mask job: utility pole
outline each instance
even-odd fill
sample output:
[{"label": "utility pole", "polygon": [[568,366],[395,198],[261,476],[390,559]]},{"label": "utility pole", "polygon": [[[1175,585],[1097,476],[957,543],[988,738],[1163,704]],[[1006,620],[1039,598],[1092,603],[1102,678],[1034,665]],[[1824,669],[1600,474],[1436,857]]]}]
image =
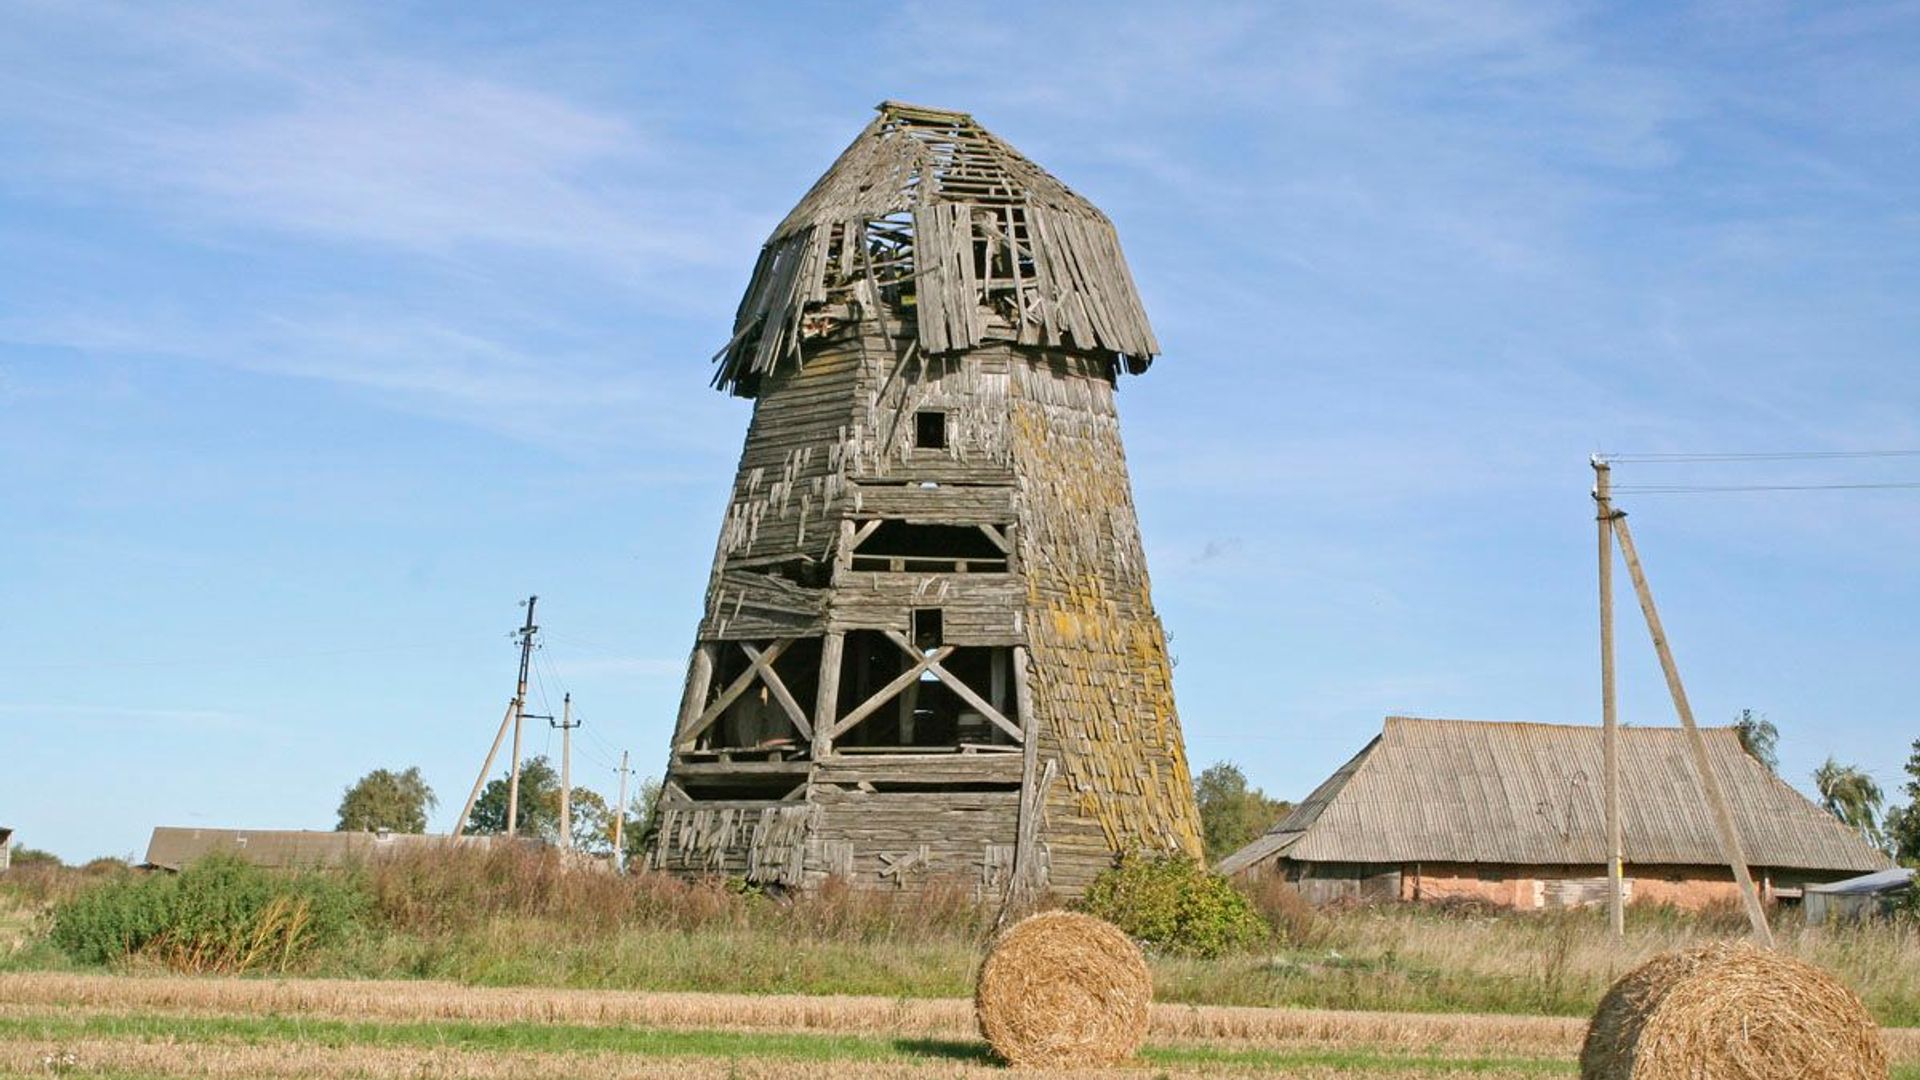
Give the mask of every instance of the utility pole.
[{"label": "utility pole", "polygon": [[619,771],[619,792],[615,810],[614,853],[614,864],[617,870],[624,872],[626,868],[623,842],[626,811],[627,778],[630,771],[628,767],[628,751],[623,751]]},{"label": "utility pole", "polygon": [[523,626],[516,633],[521,652],[516,692],[508,705],[498,730],[454,828],[453,835],[457,838],[464,834],[473,809],[483,789],[492,766],[510,725],[514,733],[512,771],[509,789],[509,803],[506,831],[509,836],[517,831],[518,786],[520,766],[521,721],[524,707],[531,651],[538,628],[533,621],[537,596],[530,596],[524,605],[527,610]]},{"label": "utility pole", "polygon": [[488,776],[499,749],[516,714],[518,699],[510,699],[500,725],[474,784],[452,831],[455,838],[461,837],[464,833],[471,814]]},{"label": "utility pole", "polygon": [[534,613],[538,595],[530,595],[525,605],[526,611],[525,622],[516,635],[520,646],[520,657],[514,705],[514,717],[512,751],[505,833],[510,837],[517,835],[523,725],[530,661],[538,628],[534,621]]},{"label": "utility pole", "polygon": [[573,729],[580,726],[580,722],[572,720],[571,713],[570,692],[563,696],[563,719],[557,723],[550,719],[549,724],[562,730],[563,742],[560,811],[560,844],[563,850],[572,850],[571,825],[570,735]]},{"label": "utility pole", "polygon": [[1692,760],[1708,798],[1723,855],[1733,872],[1756,939],[1769,948],[1774,941],[1719,779],[1711,768],[1704,739],[1697,726],[1632,539],[1624,513],[1613,518],[1614,529],[1666,679],[1670,694],[1688,739]]},{"label": "utility pole", "polygon": [[1609,463],[1597,454],[1589,458],[1596,477],[1592,495],[1596,503],[1604,768],[1604,803],[1608,873],[1608,909],[1611,932],[1616,941],[1624,937],[1623,829],[1621,820],[1619,742],[1615,673],[1612,540],[1616,513],[1611,504]]}]

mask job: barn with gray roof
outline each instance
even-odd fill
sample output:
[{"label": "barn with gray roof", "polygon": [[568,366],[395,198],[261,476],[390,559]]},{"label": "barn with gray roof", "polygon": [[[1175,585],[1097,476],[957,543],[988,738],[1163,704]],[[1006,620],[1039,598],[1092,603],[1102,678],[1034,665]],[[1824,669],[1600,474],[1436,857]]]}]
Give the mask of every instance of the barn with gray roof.
[{"label": "barn with gray roof", "polygon": [[[1602,731],[1600,727],[1389,717],[1382,732],[1262,837],[1218,863],[1222,874],[1283,874],[1313,903],[1347,899],[1478,900],[1527,910],[1604,901],[1606,887]],[[1694,908],[1738,899],[1681,728],[1625,727],[1620,732],[1626,899]],[[1746,753],[1733,727],[1702,729],[1712,767],[1726,793],[1749,862],[1767,900],[1796,899],[1805,886],[1887,868],[1891,860]]]}]

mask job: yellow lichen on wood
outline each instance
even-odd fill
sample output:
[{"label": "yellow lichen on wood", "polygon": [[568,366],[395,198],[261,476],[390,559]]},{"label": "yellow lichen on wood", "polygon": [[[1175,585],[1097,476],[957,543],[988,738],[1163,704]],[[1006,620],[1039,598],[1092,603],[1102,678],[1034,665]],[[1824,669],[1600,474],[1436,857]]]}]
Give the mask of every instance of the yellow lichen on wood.
[{"label": "yellow lichen on wood", "polygon": [[[1074,424],[1053,424],[1047,404],[1016,398],[1010,431],[1019,444],[1013,455],[1031,523],[1021,535],[1032,626],[1036,711],[1059,754],[1074,807],[1099,826],[1110,850],[1158,849],[1200,855],[1200,830],[1172,692],[1171,667],[1163,631],[1152,608],[1129,486],[1121,461],[1117,423],[1110,413]],[[1105,461],[1104,468],[1088,469],[1087,460]]]}]

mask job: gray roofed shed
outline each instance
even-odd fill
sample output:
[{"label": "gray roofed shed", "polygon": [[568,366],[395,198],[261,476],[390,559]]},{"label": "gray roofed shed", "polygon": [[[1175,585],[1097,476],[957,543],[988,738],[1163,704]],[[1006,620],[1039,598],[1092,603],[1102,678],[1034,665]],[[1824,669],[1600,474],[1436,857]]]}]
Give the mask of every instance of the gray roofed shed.
[{"label": "gray roofed shed", "polygon": [[[1602,730],[1595,726],[1388,717],[1382,732],[1268,833],[1220,862],[1218,870],[1231,874],[1276,857],[1305,862],[1370,863],[1605,864]],[[1733,727],[1703,729],[1709,758],[1727,798],[1750,865],[1816,871],[1875,871],[1889,866],[1889,859],[1745,753]],[[1620,730],[1625,862],[1640,865],[1712,865],[1724,862],[1701,785],[1681,728],[1627,727]]]},{"label": "gray roofed shed", "polygon": [[146,866],[175,871],[215,852],[233,854],[252,864],[274,868],[307,868],[336,865],[399,852],[453,845],[485,847],[495,842],[494,836],[450,837],[439,834],[414,834],[343,831],[218,829],[210,828],[155,827],[145,858]]},{"label": "gray roofed shed", "polygon": [[1804,914],[1808,925],[1816,925],[1827,921],[1856,920],[1885,914],[1901,895],[1913,889],[1917,871],[1909,868],[1893,868],[1830,883],[1808,886],[1803,895]]}]

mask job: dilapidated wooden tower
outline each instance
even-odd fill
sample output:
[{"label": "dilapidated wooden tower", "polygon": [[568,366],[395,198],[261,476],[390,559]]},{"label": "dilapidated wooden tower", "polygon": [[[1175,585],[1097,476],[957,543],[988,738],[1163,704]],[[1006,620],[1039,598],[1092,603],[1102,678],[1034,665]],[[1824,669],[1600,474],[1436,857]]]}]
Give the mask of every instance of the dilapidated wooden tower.
[{"label": "dilapidated wooden tower", "polygon": [[861,886],[914,888],[934,879],[969,882],[986,895],[1048,887],[1070,894],[1129,849],[1200,852],[1198,821],[1174,703],[1164,633],[1153,608],[1113,398],[1119,374],[1143,372],[1158,349],[1110,222],[1100,211],[963,113],[888,103],[764,244],[714,383],[755,403],[678,715],[651,865],[801,887],[837,874]]}]

